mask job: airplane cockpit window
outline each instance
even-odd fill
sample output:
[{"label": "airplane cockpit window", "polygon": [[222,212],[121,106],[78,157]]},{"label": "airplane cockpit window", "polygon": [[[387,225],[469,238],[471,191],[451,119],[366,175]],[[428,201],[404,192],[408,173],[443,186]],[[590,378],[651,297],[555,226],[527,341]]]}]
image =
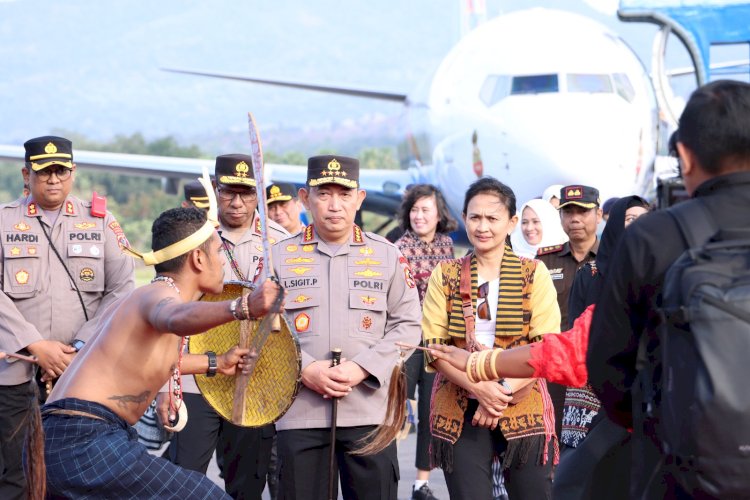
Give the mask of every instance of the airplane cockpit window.
[{"label": "airplane cockpit window", "polygon": [[601,74],[567,74],[567,88],[568,92],[599,93],[613,93],[612,84],[609,75]]},{"label": "airplane cockpit window", "polygon": [[613,79],[615,84],[616,92],[628,102],[632,102],[635,96],[635,91],[629,78],[626,73],[613,73]]},{"label": "airplane cockpit window", "polygon": [[514,76],[510,93],[514,95],[523,94],[553,93],[559,91],[558,76],[555,74],[544,75]]},{"label": "airplane cockpit window", "polygon": [[492,106],[510,94],[512,77],[505,75],[489,75],[485,80],[480,91],[480,98],[485,105],[489,107]]}]

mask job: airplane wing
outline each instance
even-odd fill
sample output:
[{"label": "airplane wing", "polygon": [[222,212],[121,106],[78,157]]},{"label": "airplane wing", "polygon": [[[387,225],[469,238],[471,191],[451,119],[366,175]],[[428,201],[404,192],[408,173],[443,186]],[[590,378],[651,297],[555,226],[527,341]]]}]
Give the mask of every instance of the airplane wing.
[{"label": "airplane wing", "polygon": [[[196,179],[201,176],[203,166],[213,170],[214,159],[200,159],[75,150],[75,162],[77,166],[86,169],[126,175],[145,176],[165,179],[164,185],[167,192],[171,194],[178,194],[180,180]],[[414,182],[412,172],[403,170],[362,169],[360,173],[360,187],[368,192],[363,206],[364,210],[392,217],[398,210],[405,187]],[[266,182],[292,182],[298,187],[305,185],[307,166],[276,164],[265,164]],[[24,162],[25,152],[22,146],[0,145],[0,160]]]},{"label": "airplane wing", "polygon": [[164,71],[208,77],[233,80],[307,90],[374,99],[403,103],[407,101],[407,94],[387,91],[383,90],[347,87],[330,84],[302,82],[287,80],[261,78],[248,76],[189,70],[170,68],[160,68]]}]

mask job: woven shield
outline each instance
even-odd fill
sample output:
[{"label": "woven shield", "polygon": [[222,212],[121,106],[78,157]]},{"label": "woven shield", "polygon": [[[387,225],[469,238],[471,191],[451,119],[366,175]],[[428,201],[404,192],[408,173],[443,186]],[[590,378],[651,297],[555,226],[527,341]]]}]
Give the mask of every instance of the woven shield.
[{"label": "woven shield", "polygon": [[[286,412],[291,405],[298,391],[298,384],[301,374],[301,358],[299,344],[281,313],[281,331],[277,333],[271,332],[261,350],[245,394],[246,400],[242,426],[251,427],[262,426],[276,421]],[[201,374],[194,377],[205,400],[226,420],[231,421],[235,386],[235,377],[228,377],[218,373],[212,378]],[[189,353],[202,354],[208,351],[222,353],[238,344],[240,336],[240,321],[233,321],[214,328],[203,334],[192,336],[189,342]],[[220,301],[231,300],[242,295],[243,285],[237,282],[227,282],[221,295],[206,294],[200,299],[206,301]],[[257,329],[260,321],[254,321],[251,337],[251,341],[258,333]]]}]

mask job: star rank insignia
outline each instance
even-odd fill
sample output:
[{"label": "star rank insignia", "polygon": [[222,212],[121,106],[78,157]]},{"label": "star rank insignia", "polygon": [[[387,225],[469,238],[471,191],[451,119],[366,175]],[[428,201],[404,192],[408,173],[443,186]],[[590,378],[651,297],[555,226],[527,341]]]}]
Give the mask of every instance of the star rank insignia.
[{"label": "star rank insignia", "polygon": [[17,247],[12,247],[10,250],[11,257],[12,256],[19,256],[21,253],[21,249]]}]

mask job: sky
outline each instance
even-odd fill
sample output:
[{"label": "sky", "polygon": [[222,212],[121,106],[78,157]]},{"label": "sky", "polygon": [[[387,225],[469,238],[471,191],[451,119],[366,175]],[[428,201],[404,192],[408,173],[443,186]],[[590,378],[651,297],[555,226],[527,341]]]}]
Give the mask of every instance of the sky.
[{"label": "sky", "polygon": [[[373,2],[322,0],[229,1],[125,0],[114,2],[91,0],[0,0],[0,144],[19,144],[29,137],[61,130],[72,131],[99,140],[140,132],[150,139],[170,135],[185,143],[195,143],[216,149],[244,135],[247,111],[252,111],[262,130],[288,138],[321,130],[372,130],[374,134],[389,133],[401,111],[401,105],[162,72],[162,66],[367,87],[407,93],[426,80],[459,37],[459,2],[455,0],[381,0]],[[646,62],[655,28],[618,22],[611,0],[487,0],[488,16],[524,7],[542,6],[570,9],[603,22],[620,33]]]}]

